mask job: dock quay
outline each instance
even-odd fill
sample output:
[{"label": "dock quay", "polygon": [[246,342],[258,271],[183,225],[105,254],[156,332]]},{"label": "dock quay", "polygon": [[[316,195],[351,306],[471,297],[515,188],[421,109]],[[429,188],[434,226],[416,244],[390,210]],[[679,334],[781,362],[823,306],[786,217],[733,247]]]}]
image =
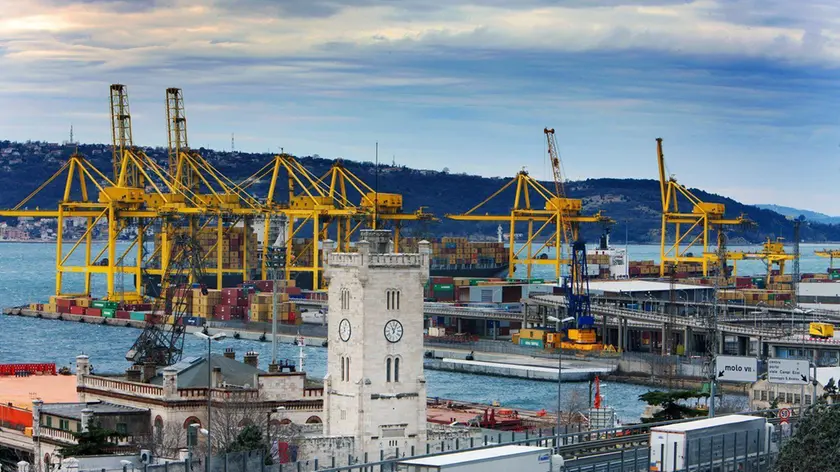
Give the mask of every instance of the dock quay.
[{"label": "dock quay", "polygon": [[[533,380],[558,381],[558,368],[541,366],[468,360],[448,358],[440,358],[426,359],[424,365],[428,369],[497,376],[520,378]],[[608,374],[614,371],[615,367],[603,367],[569,368],[563,367],[561,375],[563,381],[575,382],[592,380],[595,376]]]}]

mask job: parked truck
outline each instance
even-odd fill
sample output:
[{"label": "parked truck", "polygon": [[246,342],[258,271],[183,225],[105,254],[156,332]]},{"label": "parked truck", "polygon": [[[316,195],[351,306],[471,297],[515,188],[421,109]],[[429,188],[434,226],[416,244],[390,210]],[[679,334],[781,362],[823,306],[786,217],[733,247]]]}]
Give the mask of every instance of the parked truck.
[{"label": "parked truck", "polygon": [[775,427],[762,417],[739,415],[724,416],[654,427],[650,431],[650,471],[661,472],[689,471],[694,472],[718,472],[748,470],[758,470],[759,464],[766,464],[769,453],[776,452],[775,435]]},{"label": "parked truck", "polygon": [[552,456],[552,448],[510,445],[461,452],[442,454],[421,458],[401,461],[397,463],[397,472],[545,472],[560,472],[563,468],[563,459],[559,455]]}]

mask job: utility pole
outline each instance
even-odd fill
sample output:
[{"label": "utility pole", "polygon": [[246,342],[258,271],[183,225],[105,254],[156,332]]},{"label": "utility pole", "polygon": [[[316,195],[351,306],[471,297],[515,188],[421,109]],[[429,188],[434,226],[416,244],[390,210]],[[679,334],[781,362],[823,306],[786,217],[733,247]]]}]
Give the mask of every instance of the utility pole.
[{"label": "utility pole", "polygon": [[720,285],[721,277],[726,277],[727,268],[726,257],[726,238],[721,228],[718,228],[718,244],[717,253],[718,259],[717,272],[713,278],[714,283],[713,288],[713,297],[711,310],[705,314],[704,323],[707,331],[706,346],[706,359],[704,365],[704,369],[706,376],[709,381],[709,417],[715,417],[716,385],[716,381],[715,360],[718,353],[718,338],[719,336],[717,322],[718,298],[718,292]]}]

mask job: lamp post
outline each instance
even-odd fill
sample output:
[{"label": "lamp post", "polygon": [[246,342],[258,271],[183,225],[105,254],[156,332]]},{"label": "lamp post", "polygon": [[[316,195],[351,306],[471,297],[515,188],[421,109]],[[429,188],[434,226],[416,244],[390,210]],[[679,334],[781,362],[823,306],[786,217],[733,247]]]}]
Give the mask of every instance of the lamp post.
[{"label": "lamp post", "polygon": [[192,423],[188,425],[188,457],[190,470],[192,470],[193,464],[193,451],[198,434],[198,431],[200,427],[200,423]]},{"label": "lamp post", "polygon": [[[212,380],[211,349],[212,341],[220,341],[226,338],[226,334],[221,332],[212,335],[208,335],[201,332],[194,332],[193,334],[203,340],[207,340],[207,368],[208,372],[207,377],[208,384],[206,393],[207,399],[207,425],[206,429],[207,443],[206,471],[210,471],[212,452],[212,448],[210,428],[211,428]],[[203,429],[200,431],[204,432],[206,430]]]},{"label": "lamp post", "polygon": [[[562,400],[561,396],[562,382],[562,344],[558,354],[558,380],[557,391],[558,395],[557,412],[557,436],[559,440],[561,426],[561,414]],[[546,320],[558,323],[557,324],[557,331],[560,332],[563,325],[568,322],[574,321],[575,317],[568,317],[561,319],[552,316],[548,316]],[[559,441],[558,442],[558,448],[559,446]]]}]

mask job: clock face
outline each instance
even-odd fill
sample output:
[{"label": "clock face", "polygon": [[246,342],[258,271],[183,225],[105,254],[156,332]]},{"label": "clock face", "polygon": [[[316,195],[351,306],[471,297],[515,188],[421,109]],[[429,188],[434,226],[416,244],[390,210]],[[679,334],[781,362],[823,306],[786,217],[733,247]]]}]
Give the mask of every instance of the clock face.
[{"label": "clock face", "polygon": [[351,335],[351,326],[349,320],[345,318],[340,321],[339,326],[339,336],[342,341],[347,342]]},{"label": "clock face", "polygon": [[403,334],[403,326],[399,321],[394,319],[389,321],[385,324],[384,331],[385,338],[390,342],[393,343],[399,342]]}]

